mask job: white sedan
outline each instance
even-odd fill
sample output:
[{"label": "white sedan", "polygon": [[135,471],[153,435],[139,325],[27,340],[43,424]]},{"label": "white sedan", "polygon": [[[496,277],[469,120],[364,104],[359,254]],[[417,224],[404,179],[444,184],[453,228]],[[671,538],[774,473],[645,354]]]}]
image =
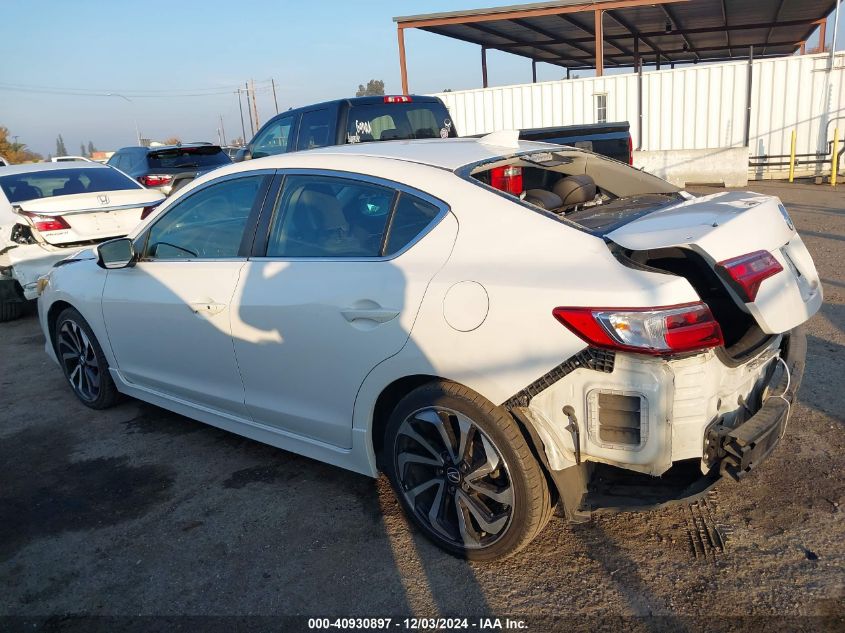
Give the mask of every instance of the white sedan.
[{"label": "white sedan", "polygon": [[165,198],[161,193],[147,189],[118,170],[97,163],[80,161],[72,164],[65,162],[31,164],[11,166],[0,170],[0,321],[6,321],[19,317],[25,300],[37,298],[37,278],[49,271],[52,265],[83,247],[127,234]]},{"label": "white sedan", "polygon": [[265,443],[371,476],[386,472],[408,517],[430,538],[452,554],[479,560],[497,559],[521,549],[540,532],[556,506],[573,521],[587,520],[592,512],[643,508],[700,494],[723,476],[739,480],[764,459],[782,437],[803,369],[805,345],[799,326],[818,310],[823,296],[814,264],[779,200],[751,193],[722,193],[696,198],[659,179],[580,149],[516,141],[516,134],[498,133],[484,138],[401,142],[335,147],[256,160],[215,170],[172,197],[127,238],[107,242],[56,267],[41,283],[39,313],[48,348],[81,401],[96,410],[114,405],[120,392]]}]

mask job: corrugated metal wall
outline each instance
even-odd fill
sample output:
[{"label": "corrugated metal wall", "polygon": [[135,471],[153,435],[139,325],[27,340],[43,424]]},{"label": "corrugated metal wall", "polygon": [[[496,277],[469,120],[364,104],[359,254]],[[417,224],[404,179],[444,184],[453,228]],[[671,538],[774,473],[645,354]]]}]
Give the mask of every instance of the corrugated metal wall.
[{"label": "corrugated metal wall", "polygon": [[[704,149],[743,146],[745,132],[746,89],[749,66],[746,61],[647,72],[643,74],[643,150]],[[845,53],[838,53],[833,71],[828,71],[829,55],[805,55],[755,61],[753,65],[752,105],[749,150],[752,155],[789,154],[791,130],[797,129],[799,154],[826,150],[825,143],[837,123],[842,137],[845,131]],[[508,129],[565,125],[596,122],[596,94],[607,94],[607,121],[630,121],[635,148],[640,146],[637,121],[637,76],[631,73],[617,75],[441,93],[437,95],[446,103],[461,134],[476,134]]]}]

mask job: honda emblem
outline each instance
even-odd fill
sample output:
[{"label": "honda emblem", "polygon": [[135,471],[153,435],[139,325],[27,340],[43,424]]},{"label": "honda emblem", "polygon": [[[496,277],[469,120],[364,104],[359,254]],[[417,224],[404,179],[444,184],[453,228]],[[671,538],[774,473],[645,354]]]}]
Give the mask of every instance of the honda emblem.
[{"label": "honda emblem", "polygon": [[98,199],[101,205],[105,205],[109,204],[109,199],[108,195],[98,195]]}]

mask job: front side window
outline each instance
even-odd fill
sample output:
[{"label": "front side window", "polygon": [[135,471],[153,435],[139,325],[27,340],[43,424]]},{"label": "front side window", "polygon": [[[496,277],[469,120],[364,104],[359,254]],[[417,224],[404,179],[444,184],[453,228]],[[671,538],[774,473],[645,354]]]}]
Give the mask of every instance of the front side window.
[{"label": "front side window", "polygon": [[257,158],[284,153],[289,151],[291,136],[295,120],[295,116],[286,116],[268,125],[257,137],[252,145],[251,154],[253,158]]},{"label": "front side window", "polygon": [[334,177],[296,175],[287,177],[272,224],[268,244],[267,257],[380,257],[385,231],[396,193],[393,189],[365,182]]},{"label": "front side window", "polygon": [[237,258],[249,218],[264,179],[263,175],[252,175],[209,185],[193,193],[172,207],[151,227],[144,251],[144,258],[160,260]]},{"label": "front side window", "polygon": [[307,112],[302,115],[298,136],[297,149],[304,150],[327,146],[333,143],[331,137],[331,133],[333,126],[333,112],[327,109],[323,109]]}]

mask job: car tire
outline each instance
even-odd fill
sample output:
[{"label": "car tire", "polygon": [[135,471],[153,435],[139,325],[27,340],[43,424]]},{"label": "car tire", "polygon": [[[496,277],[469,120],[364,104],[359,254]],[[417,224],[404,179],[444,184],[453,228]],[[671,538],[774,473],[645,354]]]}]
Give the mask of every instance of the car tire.
[{"label": "car tire", "polygon": [[10,301],[0,300],[0,322],[6,322],[18,319],[22,315],[25,303],[21,301]]},{"label": "car tire", "polygon": [[547,523],[553,511],[547,480],[517,424],[509,413],[466,387],[451,382],[439,381],[419,387],[403,398],[392,413],[385,432],[383,466],[405,513],[426,537],[453,555],[477,561],[493,561],[512,555],[532,541]]},{"label": "car tire", "polygon": [[73,308],[67,308],[60,313],[56,321],[54,332],[54,348],[61,367],[74,393],[81,402],[90,408],[98,410],[109,408],[118,402],[120,395],[110,375],[108,363],[92,329],[79,312]]}]

